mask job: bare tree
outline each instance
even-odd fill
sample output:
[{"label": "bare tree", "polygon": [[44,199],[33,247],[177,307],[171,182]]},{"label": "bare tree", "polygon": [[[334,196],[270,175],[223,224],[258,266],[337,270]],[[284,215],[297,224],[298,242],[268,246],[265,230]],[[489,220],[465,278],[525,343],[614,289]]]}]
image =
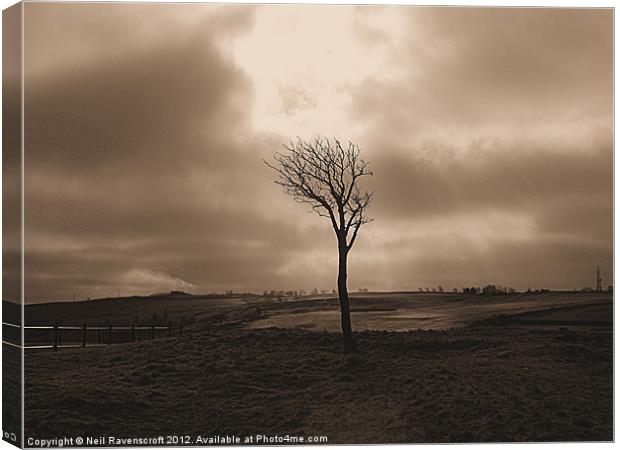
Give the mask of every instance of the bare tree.
[{"label": "bare tree", "polygon": [[274,153],[274,163],[264,162],[271,168],[277,172],[280,177],[274,182],[281,186],[296,202],[309,204],[318,215],[329,219],[337,237],[339,261],[337,282],[341,313],[341,324],[344,340],[344,352],[350,352],[356,350],[352,332],[347,284],[347,258],[362,226],[372,220],[366,214],[374,193],[361,190],[359,181],[363,176],[372,175],[367,162],[360,158],[360,147],[350,142],[344,146],[336,139],[332,140],[322,137],[318,137],[309,142],[300,139],[283,146],[285,151]]}]

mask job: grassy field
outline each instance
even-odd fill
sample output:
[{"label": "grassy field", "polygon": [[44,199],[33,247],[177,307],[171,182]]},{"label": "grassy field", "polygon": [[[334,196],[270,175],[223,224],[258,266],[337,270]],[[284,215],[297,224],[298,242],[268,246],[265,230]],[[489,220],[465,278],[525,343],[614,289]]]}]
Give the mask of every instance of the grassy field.
[{"label": "grassy field", "polygon": [[[511,316],[526,313],[537,313],[568,309],[572,312],[566,314],[577,321],[581,321],[583,312],[587,309],[592,317],[596,313],[601,325],[612,326],[611,296],[606,294],[566,293],[551,292],[542,294],[522,294],[506,296],[483,296],[451,294],[408,293],[356,294],[352,301],[352,321],[355,329],[362,330],[406,331],[420,329],[431,329],[438,330],[465,326],[503,314]],[[293,301],[271,304],[264,308],[264,317],[252,322],[251,328],[289,328],[294,327],[338,332],[340,328],[338,301],[332,298]],[[565,317],[557,323],[565,322]]]},{"label": "grassy field", "polygon": [[[330,331],[329,314],[337,308],[333,300],[319,298],[276,302],[258,298],[181,301],[177,303],[145,304],[145,317],[166,307],[167,313],[188,322],[189,332],[182,336],[96,348],[28,352],[26,362],[26,437],[47,438],[62,435],[160,436],[168,434],[187,435],[194,441],[198,435],[233,434],[240,436],[265,435],[326,436],[329,443],[561,441],[612,440],[613,378],[611,311],[610,295],[550,294],[539,296],[480,298],[451,295],[407,294],[365,295],[354,298],[354,327],[372,329],[378,315],[402,311],[396,325],[425,323],[418,316],[432,312],[435,329],[408,331],[357,331],[360,353],[342,355],[340,334]],[[76,320],[101,320],[115,308],[111,300],[108,305],[96,305],[98,317],[76,314]],[[325,312],[326,324],[307,329],[305,315]],[[268,328],[279,317],[286,317],[286,327]],[[383,322],[385,330],[394,330],[394,319]],[[440,328],[441,323],[460,325]]]}]

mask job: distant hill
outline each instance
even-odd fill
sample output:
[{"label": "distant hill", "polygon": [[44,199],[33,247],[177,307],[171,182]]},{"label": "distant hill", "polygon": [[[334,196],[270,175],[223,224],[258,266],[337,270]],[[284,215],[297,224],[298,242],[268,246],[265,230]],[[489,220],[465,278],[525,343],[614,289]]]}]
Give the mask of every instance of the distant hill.
[{"label": "distant hill", "polygon": [[159,293],[155,293],[150,295],[149,297],[164,298],[182,298],[184,299],[197,297],[193,294],[182,291],[172,290],[174,291]]}]

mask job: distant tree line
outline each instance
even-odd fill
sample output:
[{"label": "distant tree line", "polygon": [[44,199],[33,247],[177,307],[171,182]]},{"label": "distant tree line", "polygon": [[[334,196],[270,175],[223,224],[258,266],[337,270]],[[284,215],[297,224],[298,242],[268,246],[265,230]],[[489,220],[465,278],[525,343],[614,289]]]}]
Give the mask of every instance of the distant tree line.
[{"label": "distant tree line", "polygon": [[531,290],[533,289],[529,288],[525,291],[528,294],[534,294],[547,293],[551,291],[548,289],[540,288],[542,289],[537,289]]},{"label": "distant tree line", "polygon": [[296,298],[303,297],[309,295],[313,296],[320,295],[333,294],[337,294],[335,289],[330,290],[324,289],[313,288],[308,294],[304,289],[296,290],[275,290],[275,289],[263,291],[263,297],[268,298],[273,298],[292,297]]},{"label": "distant tree line", "polygon": [[457,294],[457,293],[461,293],[469,295],[505,295],[517,293],[517,290],[511,287],[490,284],[482,287],[466,287],[460,290],[457,288],[452,289],[452,291],[444,289],[441,285],[431,288],[427,287],[418,289],[419,292],[439,293],[450,292]]},{"label": "distant tree line", "polygon": [[[437,288],[433,287],[429,288],[428,286],[424,288],[419,288],[418,291],[421,292],[425,292],[442,293],[446,291],[444,289],[440,284]],[[455,289],[454,292],[458,292],[458,289]]]},{"label": "distant tree line", "polygon": [[263,291],[263,297],[268,298],[294,297],[296,298],[301,297],[306,295],[306,292],[303,290],[275,290],[267,290]]},{"label": "distant tree line", "polygon": [[511,287],[491,284],[481,287],[468,287],[464,288],[462,292],[465,294],[474,295],[481,295],[485,296],[494,295],[503,295],[516,294],[517,290]]}]

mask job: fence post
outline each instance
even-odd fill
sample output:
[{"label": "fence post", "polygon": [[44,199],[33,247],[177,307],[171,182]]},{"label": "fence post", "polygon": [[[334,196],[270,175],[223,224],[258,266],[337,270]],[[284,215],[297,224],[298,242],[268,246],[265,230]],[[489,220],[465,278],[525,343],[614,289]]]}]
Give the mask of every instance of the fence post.
[{"label": "fence post", "polygon": [[82,347],[86,347],[87,328],[87,325],[88,324],[84,323],[82,329]]},{"label": "fence post", "polygon": [[97,333],[97,344],[99,344],[99,346],[102,342],[102,332],[101,328],[98,328]]},{"label": "fence post", "polygon": [[108,345],[112,344],[111,343],[112,327],[111,322],[108,322]]},{"label": "fence post", "polygon": [[151,340],[155,339],[154,338],[154,328],[155,328],[153,324],[151,327]]},{"label": "fence post", "polygon": [[133,323],[132,328],[132,341],[136,341],[136,334],[135,323]]},{"label": "fence post", "polygon": [[58,346],[61,346],[62,344],[62,330],[61,326],[58,326]]},{"label": "fence post", "polygon": [[171,322],[169,322],[168,327],[168,337],[171,337],[172,335],[172,326]]},{"label": "fence post", "polygon": [[59,338],[58,333],[58,325],[59,324],[55,323],[54,328],[54,336],[53,347],[54,351],[57,351],[58,347]]},{"label": "fence post", "polygon": [[142,339],[141,337],[142,333],[141,329],[138,329],[138,341],[141,341]]}]

